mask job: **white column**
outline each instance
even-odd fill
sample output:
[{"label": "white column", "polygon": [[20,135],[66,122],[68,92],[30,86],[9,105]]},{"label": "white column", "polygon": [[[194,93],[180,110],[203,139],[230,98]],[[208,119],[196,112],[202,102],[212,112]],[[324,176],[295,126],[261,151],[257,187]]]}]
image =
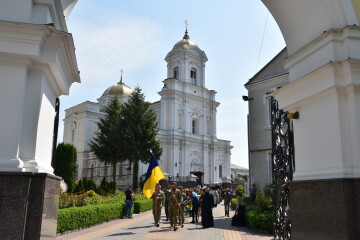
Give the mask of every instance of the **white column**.
[{"label": "white column", "polygon": [[3,114],[0,129],[0,171],[25,171],[54,173],[51,164],[52,142],[55,112],[55,99],[62,94],[68,94],[70,86],[74,81],[80,82],[75,56],[73,40],[70,34],[56,30],[49,26],[7,22],[0,20],[0,36],[3,40],[0,46],[0,84],[0,110]]},{"label": "white column", "polygon": [[[346,178],[360,178],[360,108],[360,59],[360,27],[346,27],[331,31],[324,36],[319,37],[318,41],[311,43],[288,58],[286,63],[300,78],[292,81],[286,86],[276,92],[275,97],[279,102],[279,107],[293,112],[297,110],[300,114],[300,118],[294,121],[294,138],[296,149],[295,153],[296,165],[295,180]],[[305,75],[300,72],[312,61],[317,65],[324,61],[323,48],[332,48],[334,54],[329,56],[332,61]],[[343,57],[349,55],[350,59]],[[307,53],[311,49],[311,54]]]}]

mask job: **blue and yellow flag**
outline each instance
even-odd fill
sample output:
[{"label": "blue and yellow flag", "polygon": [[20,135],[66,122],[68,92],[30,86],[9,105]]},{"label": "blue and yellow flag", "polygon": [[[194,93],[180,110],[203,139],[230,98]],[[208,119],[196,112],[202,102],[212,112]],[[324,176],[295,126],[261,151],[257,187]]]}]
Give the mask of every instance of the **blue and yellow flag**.
[{"label": "blue and yellow flag", "polygon": [[149,167],[147,172],[143,188],[143,194],[149,199],[152,195],[155,189],[156,184],[160,181],[158,180],[164,179],[165,177],[159,165],[154,156],[151,156]]}]

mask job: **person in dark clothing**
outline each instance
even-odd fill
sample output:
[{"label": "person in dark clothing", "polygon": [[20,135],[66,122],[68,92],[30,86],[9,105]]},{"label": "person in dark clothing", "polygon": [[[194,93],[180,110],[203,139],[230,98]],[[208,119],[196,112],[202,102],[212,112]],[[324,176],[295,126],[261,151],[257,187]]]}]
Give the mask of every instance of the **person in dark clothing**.
[{"label": "person in dark clothing", "polygon": [[205,193],[202,199],[201,206],[201,217],[202,217],[201,221],[203,228],[207,228],[212,227],[214,226],[214,222],[213,215],[212,211],[214,207],[214,199],[212,195],[210,193],[210,188],[207,187],[205,190]]},{"label": "person in dark clothing", "polygon": [[246,220],[245,207],[243,204],[241,197],[239,196],[237,199],[236,207],[235,211],[235,215],[232,218],[232,226],[236,226],[240,227],[242,226],[246,226]]},{"label": "person in dark clothing", "polygon": [[192,191],[190,194],[190,197],[192,205],[192,208],[191,213],[192,219],[191,223],[198,222],[198,210],[200,205],[200,201],[197,193],[193,190]]},{"label": "person in dark clothing", "polygon": [[251,202],[255,202],[256,198],[257,191],[257,187],[255,183],[253,183],[251,188],[250,191],[250,198]]},{"label": "person in dark clothing", "polygon": [[132,209],[134,198],[134,193],[132,189],[132,188],[131,184],[128,189],[125,192],[126,199],[125,202],[126,206],[125,204],[125,210],[126,218],[132,218]]},{"label": "person in dark clothing", "polygon": [[224,204],[225,212],[225,216],[228,216],[229,218],[229,213],[230,205],[232,197],[232,196],[229,189],[227,188],[224,194],[223,193]]}]

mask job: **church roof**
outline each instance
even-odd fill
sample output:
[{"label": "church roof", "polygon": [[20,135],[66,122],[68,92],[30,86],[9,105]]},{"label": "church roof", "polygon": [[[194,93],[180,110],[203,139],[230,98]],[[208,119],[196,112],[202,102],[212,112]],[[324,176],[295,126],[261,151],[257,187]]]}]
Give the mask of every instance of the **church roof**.
[{"label": "church roof", "polygon": [[112,86],[105,90],[102,96],[111,95],[121,95],[130,96],[132,93],[133,92],[131,88],[124,83],[123,84],[122,77],[121,76],[121,80],[117,84]]},{"label": "church roof", "polygon": [[182,40],[181,40],[174,45],[173,50],[176,49],[181,50],[185,50],[189,48],[190,47],[196,47],[198,48],[197,44],[191,40],[190,39],[189,34],[188,36],[188,31],[186,30],[185,34]]},{"label": "church roof", "polygon": [[207,57],[204,51],[201,50],[195,42],[191,40],[188,34],[188,33],[187,29],[182,40],[178,41],[174,46],[172,50],[168,53],[165,59],[166,59],[180,52],[187,51],[192,51],[201,57],[205,58],[207,61]]},{"label": "church roof", "polygon": [[231,168],[237,169],[248,170],[250,169],[243,167],[242,167],[238,165],[232,164],[231,162]]},{"label": "church roof", "polygon": [[283,61],[285,61],[287,57],[288,53],[287,54],[287,49],[286,47],[283,49],[269,62],[251,78],[249,80],[245,85],[246,86],[263,81],[265,81],[274,77],[280,76],[286,74],[288,74],[289,71],[283,67]]}]

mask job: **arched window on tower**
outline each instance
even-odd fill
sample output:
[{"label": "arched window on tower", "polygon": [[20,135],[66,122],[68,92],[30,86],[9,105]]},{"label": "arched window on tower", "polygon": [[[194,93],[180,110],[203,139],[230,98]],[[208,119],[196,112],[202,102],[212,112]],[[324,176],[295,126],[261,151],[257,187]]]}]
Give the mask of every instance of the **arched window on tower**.
[{"label": "arched window on tower", "polygon": [[94,177],[94,164],[92,164],[90,168],[90,176],[89,176],[92,180]]},{"label": "arched window on tower", "polygon": [[198,120],[196,119],[192,119],[192,126],[191,124],[192,128],[192,132],[193,134],[197,134],[198,132]]},{"label": "arched window on tower", "polygon": [[219,165],[219,178],[222,178],[223,177],[222,170],[222,165]]},{"label": "arched window on tower", "polygon": [[119,165],[119,177],[123,177],[123,170],[124,164],[122,161]]},{"label": "arched window on tower", "polygon": [[197,85],[197,75],[196,77],[197,73],[196,75],[196,70],[195,68],[191,68],[190,74],[191,82],[193,85]]},{"label": "arched window on tower", "polygon": [[175,67],[173,71],[173,78],[178,79],[179,79],[179,67]]}]

